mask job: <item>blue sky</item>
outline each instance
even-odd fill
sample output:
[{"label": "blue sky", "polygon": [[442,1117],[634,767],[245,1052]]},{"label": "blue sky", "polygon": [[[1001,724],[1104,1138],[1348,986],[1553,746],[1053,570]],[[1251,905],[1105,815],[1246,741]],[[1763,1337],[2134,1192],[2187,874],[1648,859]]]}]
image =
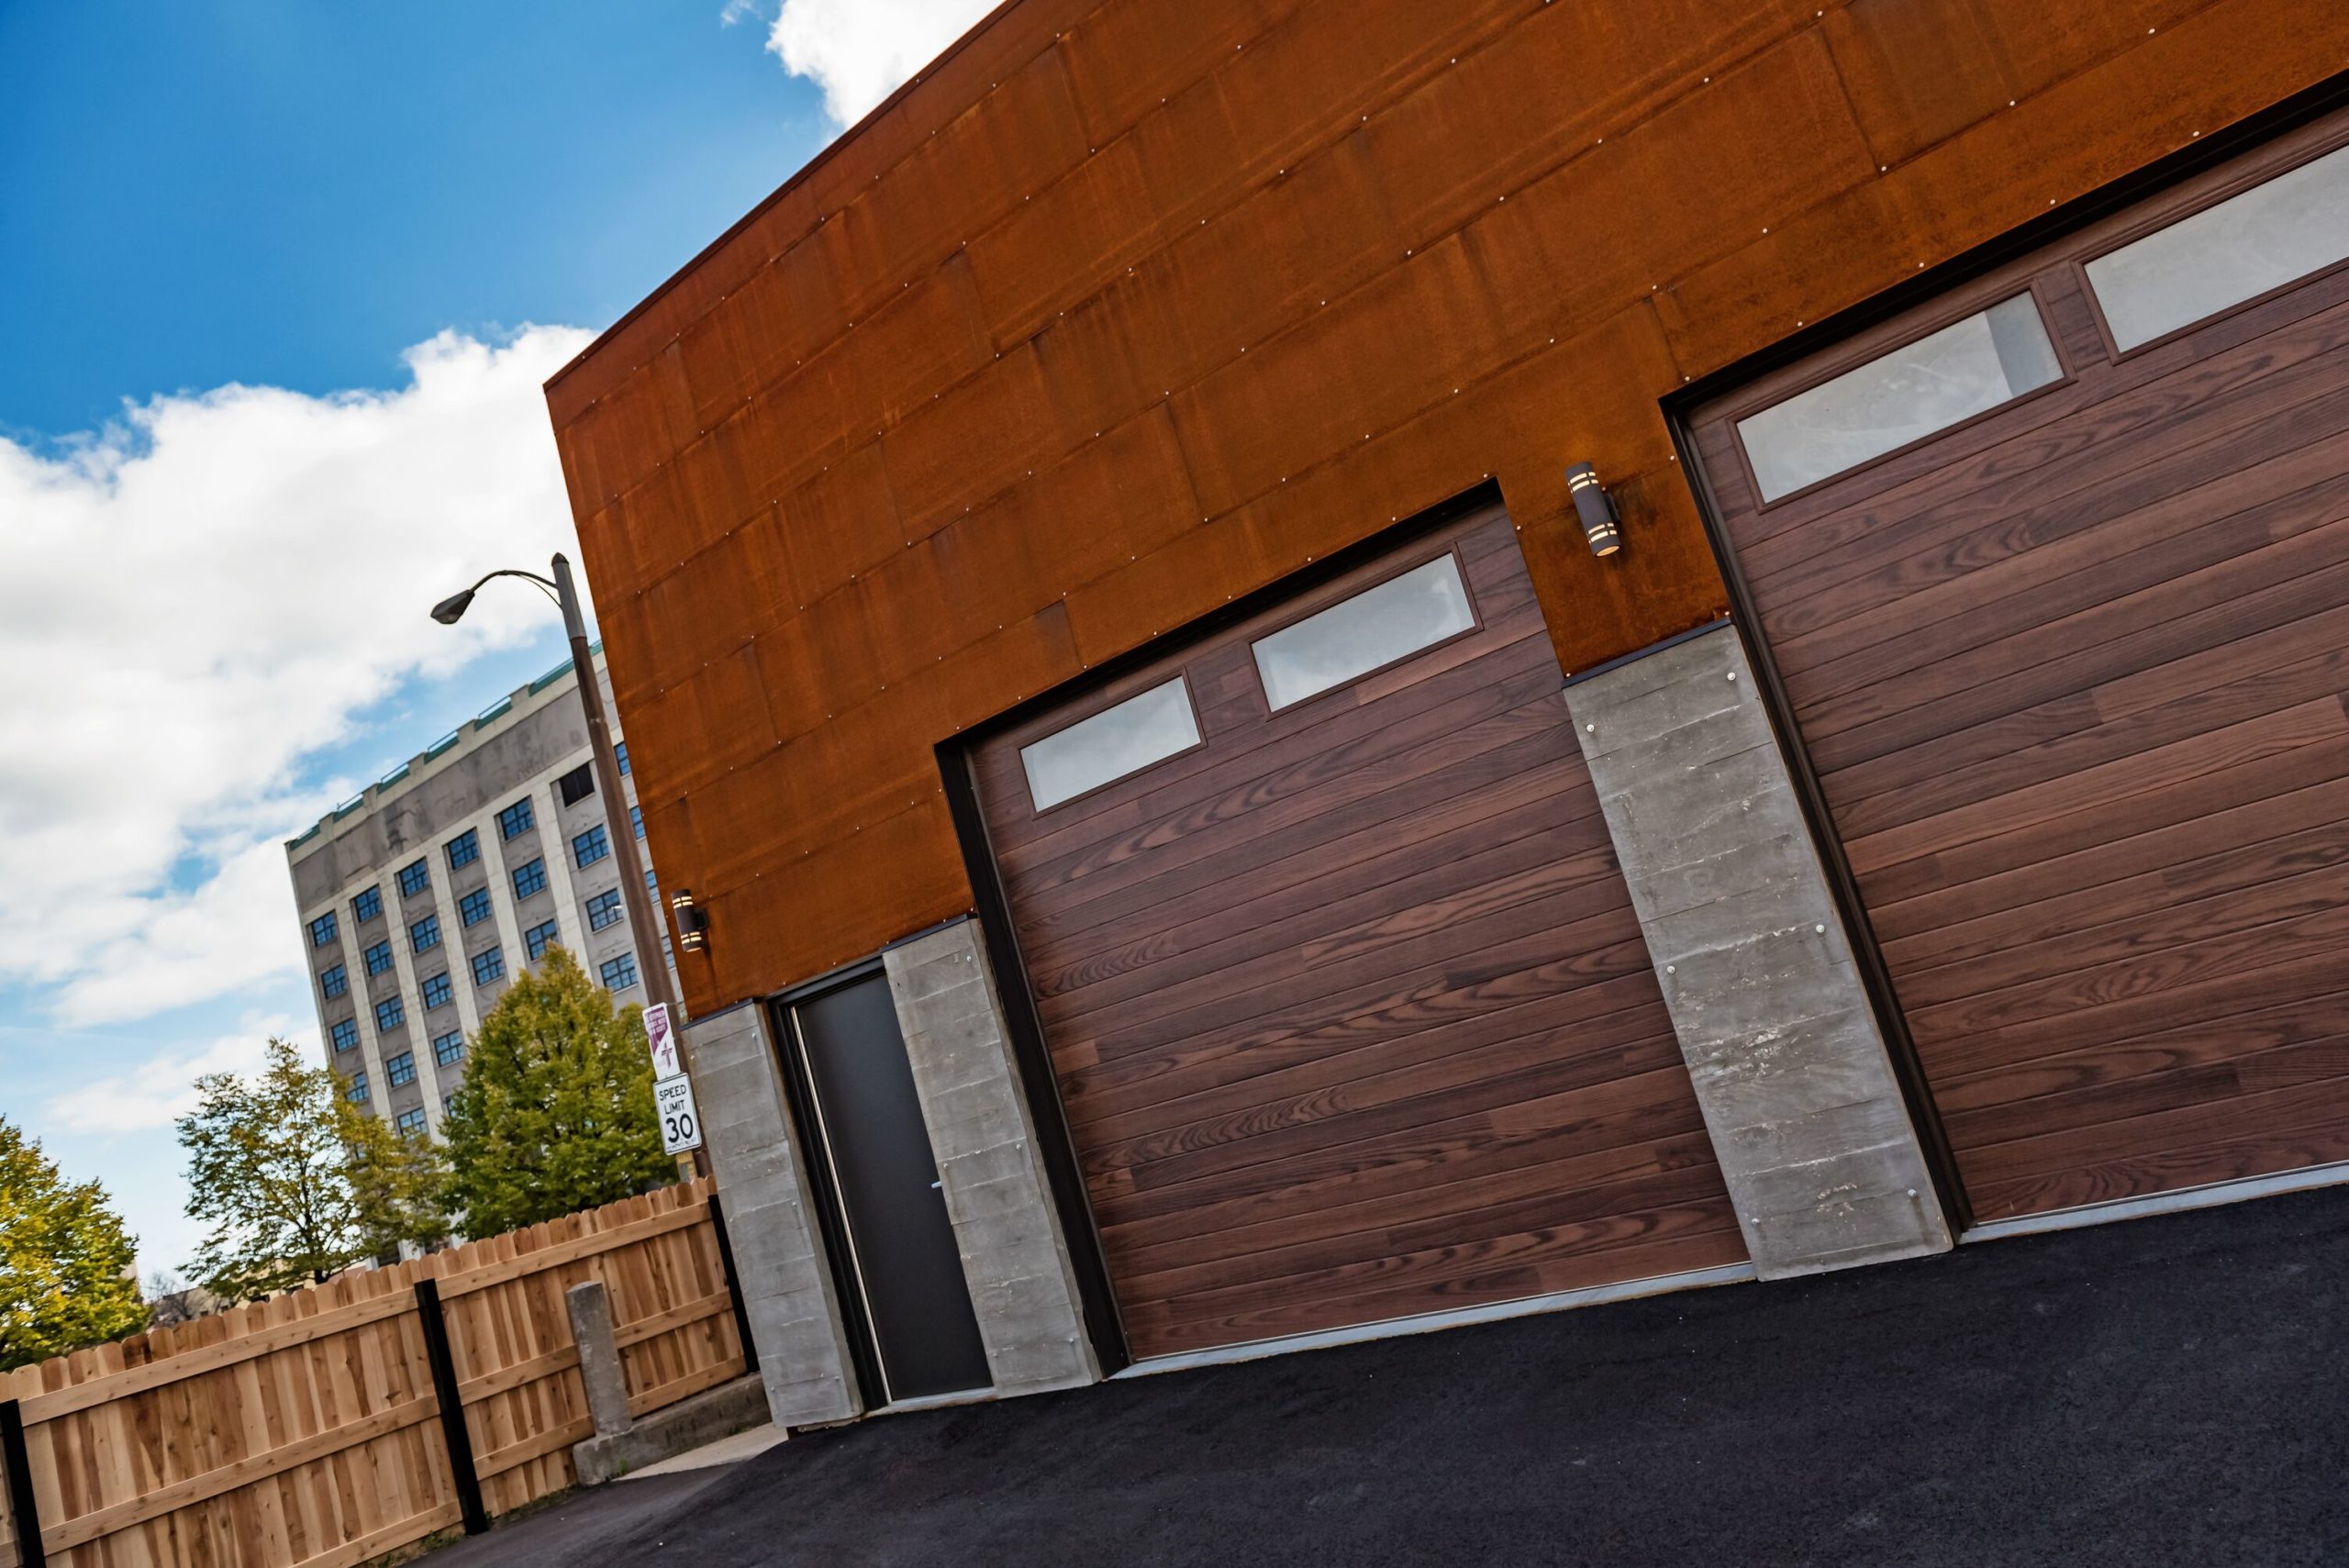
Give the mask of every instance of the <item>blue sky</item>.
[{"label": "blue sky", "polygon": [[270,1029],[317,1034],[280,844],[331,804],[562,657],[559,638],[534,595],[491,596],[454,632],[425,619],[435,597],[489,566],[539,560],[572,540],[539,384],[987,8],[968,0],[515,0],[362,5],[298,0],[0,0],[0,1112],[29,1129],[75,1177],[101,1177],[142,1238],[142,1267],[176,1267],[193,1247],[170,1120],[195,1071],[249,1063]]}]

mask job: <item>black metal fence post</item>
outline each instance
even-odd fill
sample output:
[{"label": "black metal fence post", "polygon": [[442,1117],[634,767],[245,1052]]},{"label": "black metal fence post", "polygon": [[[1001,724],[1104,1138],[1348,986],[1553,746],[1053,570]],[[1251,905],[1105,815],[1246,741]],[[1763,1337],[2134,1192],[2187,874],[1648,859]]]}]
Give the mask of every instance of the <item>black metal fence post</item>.
[{"label": "black metal fence post", "polygon": [[5,1467],[9,1515],[18,1568],[46,1568],[47,1562],[37,1501],[29,1470],[20,1404],[13,1399],[0,1402],[0,1467]]},{"label": "black metal fence post", "polygon": [[751,1332],[750,1319],[737,1273],[729,1236],[719,1195],[713,1190],[707,1201],[724,1281],[730,1298],[746,1373],[755,1373],[759,1369],[759,1355]]},{"label": "black metal fence post", "polygon": [[466,1534],[478,1536],[491,1529],[481,1489],[436,1280],[429,1276],[415,1283],[415,1296],[440,1411],[440,1422]]}]

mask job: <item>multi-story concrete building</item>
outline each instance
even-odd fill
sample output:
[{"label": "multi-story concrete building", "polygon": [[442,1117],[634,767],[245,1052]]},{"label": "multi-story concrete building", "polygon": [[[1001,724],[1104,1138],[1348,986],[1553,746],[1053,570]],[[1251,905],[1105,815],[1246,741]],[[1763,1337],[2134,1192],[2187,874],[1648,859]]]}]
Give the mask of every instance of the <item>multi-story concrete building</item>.
[{"label": "multi-story concrete building", "polygon": [[[490,706],[353,797],[286,847],[325,1051],[355,1099],[409,1131],[439,1129],[479,1022],[516,973],[560,944],[625,1003],[642,1000],[641,973],[651,948],[629,925],[612,841],[616,831],[643,832],[624,740],[617,738],[626,810],[613,814],[597,792],[573,666],[569,662]],[[655,933],[666,962],[667,935]]]}]

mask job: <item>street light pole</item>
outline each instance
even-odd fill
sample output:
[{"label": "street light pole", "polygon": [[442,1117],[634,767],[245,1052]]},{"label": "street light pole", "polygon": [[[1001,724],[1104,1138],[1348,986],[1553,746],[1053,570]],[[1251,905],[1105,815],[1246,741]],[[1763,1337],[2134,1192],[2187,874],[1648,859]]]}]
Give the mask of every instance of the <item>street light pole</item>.
[{"label": "street light pole", "polygon": [[[661,943],[668,928],[651,895],[632,822],[629,821],[615,748],[587,635],[584,610],[568,558],[559,551],[551,559],[551,579],[519,571],[495,572],[435,608],[434,617],[453,625],[481,585],[497,575],[521,576],[551,591],[562,612],[589,736],[596,786],[606,802],[608,834],[619,870],[624,903],[640,953],[640,976],[650,1002],[665,1006],[690,1076],[691,1054],[685,1047],[685,1018]],[[706,1178],[712,1173],[706,1148],[696,1148],[692,1155],[696,1176]]]}]

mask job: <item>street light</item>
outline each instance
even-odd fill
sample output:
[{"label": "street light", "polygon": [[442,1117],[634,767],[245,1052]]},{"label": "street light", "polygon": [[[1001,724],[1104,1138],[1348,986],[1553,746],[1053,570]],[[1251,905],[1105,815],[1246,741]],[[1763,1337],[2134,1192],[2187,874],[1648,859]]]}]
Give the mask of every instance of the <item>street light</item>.
[{"label": "street light", "polygon": [[[666,929],[650,895],[632,824],[627,820],[617,758],[588,642],[584,614],[567,556],[558,551],[551,561],[551,578],[515,568],[492,571],[464,590],[440,602],[431,611],[433,620],[451,627],[461,621],[480,588],[497,577],[517,577],[535,584],[557,604],[563,619],[590,740],[597,787],[604,796],[629,921],[640,947],[652,943],[639,968],[650,1001],[665,1006],[681,1046],[684,1042],[684,1012],[673,987],[667,962],[657,944]],[[696,1174],[706,1178],[711,1171],[706,1149],[696,1149],[693,1157]]]}]

